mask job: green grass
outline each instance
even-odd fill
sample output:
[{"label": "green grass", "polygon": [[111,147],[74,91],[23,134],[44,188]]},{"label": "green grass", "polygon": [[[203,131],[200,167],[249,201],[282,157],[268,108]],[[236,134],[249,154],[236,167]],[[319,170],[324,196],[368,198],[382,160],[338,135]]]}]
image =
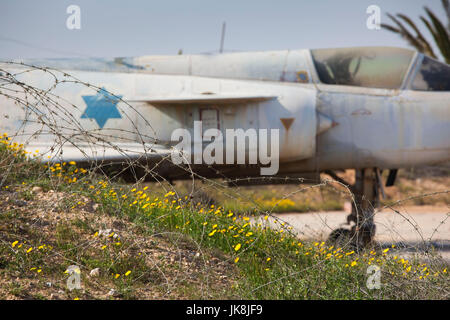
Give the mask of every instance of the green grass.
[{"label": "green grass", "polygon": [[[228,256],[231,262],[238,258],[236,265],[241,273],[235,289],[239,297],[251,299],[341,299],[407,298],[416,297],[413,284],[423,279],[422,283],[426,285],[439,279],[448,285],[448,276],[440,270],[426,271],[420,264],[393,257],[377,250],[369,250],[356,253],[350,248],[342,248],[338,251],[328,243],[300,243],[287,227],[271,228],[264,224],[256,225],[249,224],[248,217],[237,216],[230,212],[215,208],[198,208],[189,203],[185,203],[169,195],[161,203],[143,196],[143,191],[123,193],[132,199],[124,203],[110,195],[116,192],[113,185],[105,185],[101,187],[100,192],[94,199],[102,204],[109,211],[115,211],[119,206],[121,214],[128,217],[131,222],[143,225],[153,230],[179,232],[187,235],[204,247],[219,249]],[[380,290],[370,290],[366,288],[367,267],[375,263],[382,267],[385,284]],[[410,283],[412,287],[399,293],[390,283],[393,277],[399,278],[403,284]],[[430,285],[422,297],[434,298],[442,296],[439,287]],[[147,203],[160,203],[156,207],[148,209]]]},{"label": "green grass", "polygon": [[[84,196],[100,206],[96,213],[120,219],[127,227],[142,235],[163,234],[192,251],[206,252],[205,260],[214,255],[223,257],[222,264],[231,266],[233,279],[229,283],[230,287],[224,289],[215,298],[278,299],[448,299],[450,283],[448,273],[444,266],[434,263],[426,265],[418,261],[406,260],[396,256],[396,248],[383,251],[378,248],[370,248],[356,253],[352,247],[335,248],[332,244],[315,242],[300,242],[289,226],[279,222],[271,228],[266,220],[251,223],[251,218],[242,214],[242,210],[211,206],[207,207],[193,203],[170,192],[163,195],[157,190],[146,189],[142,186],[133,187],[113,182],[93,173],[80,171],[73,165],[64,164],[57,166],[47,167],[18,154],[5,143],[0,149],[0,163],[6,164],[11,155],[20,159],[8,163],[9,173],[6,178],[7,184],[0,187],[4,190],[14,190],[26,199],[34,198],[29,192],[31,186],[39,185],[47,189],[59,190],[75,197],[69,197],[61,205],[60,210],[74,210],[87,204],[76,200]],[[1,272],[27,277],[58,277],[63,283],[64,266],[52,263],[59,255],[63,255],[64,261],[78,263],[85,271],[99,267],[103,271],[99,281],[115,287],[119,291],[121,298],[132,299],[141,297],[135,292],[144,286],[165,286],[161,273],[150,269],[132,239],[99,238],[92,232],[99,229],[93,222],[79,217],[70,223],[58,222],[53,235],[39,234],[38,230],[9,228],[27,219],[23,211],[10,211],[3,215],[0,221],[8,237],[0,246]],[[367,267],[375,264],[381,268],[381,289],[371,290],[367,288]],[[191,280],[182,279],[177,285],[180,291],[193,297],[203,297]],[[10,290],[15,295],[22,295],[24,290],[21,286],[12,286]],[[26,244],[21,238],[13,247],[12,242],[20,233],[28,235]],[[173,263],[165,262],[160,264],[166,270],[177,270]],[[27,168],[34,173],[25,175],[20,172]],[[73,291],[69,296],[74,297],[81,294]],[[251,212],[264,217],[263,211]],[[45,244],[42,249],[35,249]],[[34,250],[27,252],[31,246]]]}]

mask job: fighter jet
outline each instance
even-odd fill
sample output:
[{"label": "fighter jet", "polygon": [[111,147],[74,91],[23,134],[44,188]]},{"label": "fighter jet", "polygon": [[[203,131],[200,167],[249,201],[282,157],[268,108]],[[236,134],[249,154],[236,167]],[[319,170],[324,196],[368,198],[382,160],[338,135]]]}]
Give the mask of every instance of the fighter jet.
[{"label": "fighter jet", "polygon": [[[397,169],[438,163],[450,160],[450,66],[409,49],[388,47],[356,47],[350,48],[227,53],[222,54],[159,56],[106,59],[55,59],[14,61],[0,64],[0,100],[1,110],[0,131],[8,133],[31,152],[39,148],[43,161],[69,161],[119,164],[131,161],[142,164],[153,173],[148,178],[189,179],[194,173],[206,178],[256,178],[236,180],[233,184],[298,183],[296,179],[271,179],[283,177],[296,178],[316,176],[323,171],[346,184],[335,172],[346,169],[356,169],[356,183],[350,187],[355,195],[355,204],[347,222],[355,222],[355,228],[365,243],[374,236],[373,214],[379,195],[384,193],[381,170],[390,170],[386,185],[394,184]],[[202,158],[208,146],[214,161]],[[183,129],[184,135],[173,135]]]}]

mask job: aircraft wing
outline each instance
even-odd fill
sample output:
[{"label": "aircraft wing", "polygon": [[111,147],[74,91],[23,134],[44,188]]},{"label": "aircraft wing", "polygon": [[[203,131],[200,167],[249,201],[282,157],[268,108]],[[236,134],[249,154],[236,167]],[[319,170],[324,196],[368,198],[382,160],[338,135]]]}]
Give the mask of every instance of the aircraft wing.
[{"label": "aircraft wing", "polygon": [[153,104],[166,104],[189,103],[212,103],[247,102],[258,102],[270,100],[278,98],[277,96],[269,95],[228,95],[218,94],[204,93],[206,94],[193,95],[170,97],[171,96],[151,97],[134,97],[127,99],[123,99],[129,102],[145,102]]}]

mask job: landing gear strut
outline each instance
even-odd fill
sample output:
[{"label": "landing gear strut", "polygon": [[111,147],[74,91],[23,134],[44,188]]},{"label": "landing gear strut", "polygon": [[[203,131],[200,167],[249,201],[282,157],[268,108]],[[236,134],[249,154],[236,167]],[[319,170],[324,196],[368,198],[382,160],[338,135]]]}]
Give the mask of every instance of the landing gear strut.
[{"label": "landing gear strut", "polygon": [[[347,225],[353,224],[350,230],[342,228],[333,231],[329,236],[329,240],[333,242],[340,241],[341,243],[344,238],[353,245],[357,247],[365,247],[371,243],[375,235],[376,227],[374,221],[374,212],[379,203],[379,192],[381,184],[379,172],[377,168],[369,168],[365,169],[355,169],[355,184],[349,187],[354,196],[354,202],[352,202],[352,209],[351,213],[347,218]],[[338,177],[332,172],[331,176],[336,179]]]},{"label": "landing gear strut", "polygon": [[354,196],[355,200],[352,204],[352,212],[347,218],[348,224],[352,221],[356,224],[351,228],[355,230],[353,236],[358,247],[364,247],[371,243],[375,235],[376,227],[374,221],[375,208],[379,205],[379,190],[378,186],[379,184],[377,172],[378,169],[356,169],[355,173]]}]

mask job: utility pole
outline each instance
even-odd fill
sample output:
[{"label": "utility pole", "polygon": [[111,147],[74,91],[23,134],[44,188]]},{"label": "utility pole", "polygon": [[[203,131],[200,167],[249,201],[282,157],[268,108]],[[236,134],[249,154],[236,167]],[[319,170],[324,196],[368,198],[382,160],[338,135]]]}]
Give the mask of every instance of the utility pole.
[{"label": "utility pole", "polygon": [[220,47],[220,51],[218,52],[223,53],[224,45],[225,34],[226,28],[226,22],[223,22],[222,29],[221,40]]}]

